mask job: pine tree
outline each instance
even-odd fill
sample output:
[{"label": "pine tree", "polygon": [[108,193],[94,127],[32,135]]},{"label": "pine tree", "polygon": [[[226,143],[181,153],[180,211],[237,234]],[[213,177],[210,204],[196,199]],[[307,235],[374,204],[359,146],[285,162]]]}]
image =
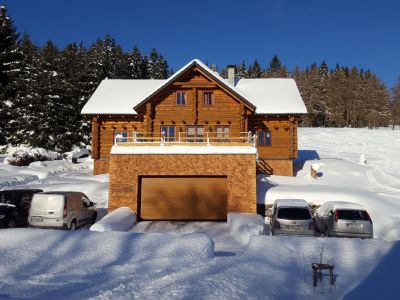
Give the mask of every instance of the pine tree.
[{"label": "pine tree", "polygon": [[20,75],[10,83],[11,88],[16,91],[14,101],[10,108],[10,121],[4,126],[7,133],[7,143],[16,144],[27,143],[27,138],[34,133],[30,131],[32,124],[32,119],[36,112],[34,111],[35,107],[33,100],[37,98],[38,87],[37,78],[37,74],[39,63],[39,57],[38,48],[33,44],[28,35],[24,35],[19,45],[19,50],[22,54],[23,58],[21,61],[20,70]]},{"label": "pine tree", "polygon": [[237,67],[238,73],[239,78],[249,78],[249,76],[247,70],[245,61],[243,60],[241,64]]},{"label": "pine tree", "polygon": [[12,19],[7,14],[7,10],[5,6],[0,6],[0,144],[4,144],[7,134],[4,130],[10,119],[10,108],[14,101],[16,90],[11,88],[9,85],[20,73],[20,66],[22,55],[18,49],[18,45],[17,41],[19,35],[14,27]]},{"label": "pine tree", "polygon": [[249,66],[249,78],[261,78],[262,72],[260,64],[259,64],[257,59],[256,58],[253,64],[254,65]]},{"label": "pine tree", "polygon": [[396,125],[400,125],[400,77],[399,77],[396,83],[392,88],[391,100],[392,120],[392,127],[394,131]]},{"label": "pine tree", "polygon": [[139,49],[135,46],[132,52],[128,53],[129,71],[129,77],[134,79],[138,79],[143,78],[142,73],[142,66],[143,60],[142,55]]}]

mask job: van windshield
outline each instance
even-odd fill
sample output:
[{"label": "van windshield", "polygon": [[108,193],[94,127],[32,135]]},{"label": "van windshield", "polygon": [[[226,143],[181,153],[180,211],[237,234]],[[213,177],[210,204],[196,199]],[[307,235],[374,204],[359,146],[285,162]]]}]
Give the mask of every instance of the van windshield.
[{"label": "van windshield", "polygon": [[342,220],[354,220],[369,221],[370,219],[370,218],[366,211],[358,210],[338,210],[338,218]]},{"label": "van windshield", "polygon": [[277,219],[297,220],[306,220],[311,219],[311,216],[309,210],[305,208],[297,208],[294,207],[290,208],[279,208]]}]

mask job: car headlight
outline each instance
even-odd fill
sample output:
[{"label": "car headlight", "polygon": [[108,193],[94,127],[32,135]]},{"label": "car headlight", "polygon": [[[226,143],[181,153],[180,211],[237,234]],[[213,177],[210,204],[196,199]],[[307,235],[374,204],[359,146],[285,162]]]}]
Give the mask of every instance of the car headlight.
[{"label": "car headlight", "polygon": [[6,216],[4,215],[0,215],[0,220],[4,218]]}]

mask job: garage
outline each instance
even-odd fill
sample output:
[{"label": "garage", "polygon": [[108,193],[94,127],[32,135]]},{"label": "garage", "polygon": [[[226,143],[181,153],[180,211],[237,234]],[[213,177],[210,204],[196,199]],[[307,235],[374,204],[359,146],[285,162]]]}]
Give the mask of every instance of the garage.
[{"label": "garage", "polygon": [[159,177],[143,177],[139,177],[139,187],[138,191],[139,195],[138,207],[139,217],[142,220],[226,220],[226,216],[228,211],[228,180],[226,176],[224,177],[215,176],[211,177],[193,177],[189,176],[181,177],[169,177],[165,176]]}]

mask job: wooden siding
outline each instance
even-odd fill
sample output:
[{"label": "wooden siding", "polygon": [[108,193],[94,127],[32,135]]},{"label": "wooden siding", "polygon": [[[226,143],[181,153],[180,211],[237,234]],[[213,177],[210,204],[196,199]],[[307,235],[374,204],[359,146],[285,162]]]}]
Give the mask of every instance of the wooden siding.
[{"label": "wooden siding", "polygon": [[[217,83],[195,68],[184,73],[167,87],[156,94],[137,110],[139,115],[102,116],[95,116],[92,120],[92,155],[94,159],[108,160],[110,156],[110,151],[114,141],[114,134],[118,131],[127,131],[130,138],[134,131],[145,132],[147,136],[160,136],[162,126],[175,126],[175,136],[180,132],[185,133],[188,126],[204,126],[204,131],[214,133],[218,126],[229,126],[230,136],[238,136],[240,132],[250,131],[255,133],[259,130],[269,129],[271,133],[271,146],[257,146],[260,158],[267,159],[295,159],[297,155],[297,128],[298,116],[259,115],[255,114],[250,107]],[[203,105],[203,92],[214,92],[214,105]],[[176,91],[186,91],[186,105],[176,105]],[[96,168],[102,172],[104,168]]]},{"label": "wooden siding", "polygon": [[271,134],[271,146],[265,146],[257,145],[258,152],[260,158],[292,159],[297,158],[297,118],[286,116],[282,117],[272,116],[254,115],[249,118],[248,130],[255,132],[262,131],[268,129]]},{"label": "wooden siding", "polygon": [[227,212],[227,201],[228,197],[227,186],[227,177],[141,177],[139,184],[139,206],[138,217],[142,220],[226,220]]}]

